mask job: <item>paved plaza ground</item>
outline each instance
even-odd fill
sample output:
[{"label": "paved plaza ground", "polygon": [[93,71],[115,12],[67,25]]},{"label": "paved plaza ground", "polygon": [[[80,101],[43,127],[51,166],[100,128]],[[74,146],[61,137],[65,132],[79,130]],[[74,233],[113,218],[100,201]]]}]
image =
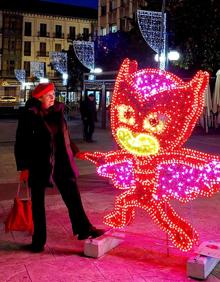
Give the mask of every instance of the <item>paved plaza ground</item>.
[{"label": "paved plaza ground", "polygon": [[[9,233],[5,234],[3,223],[11,206],[16,192],[18,176],[16,170],[13,154],[13,149],[17,120],[0,120],[0,282],[41,281],[65,282],[74,281],[96,282],[121,281],[148,282],[171,281],[176,282],[195,281],[186,275],[186,263],[188,258],[193,255],[193,251],[187,253],[183,253],[174,248],[167,242],[165,234],[154,224],[145,212],[138,210],[136,218],[133,224],[120,231],[125,233],[125,239],[121,244],[99,259],[90,258],[83,256],[83,242],[73,237],[66,208],[62,201],[60,196],[56,189],[48,190],[46,201],[48,236],[45,252],[38,254],[33,254],[21,248],[32,241],[30,235],[18,232]],[[103,216],[113,208],[115,196],[119,193],[107,180],[96,175],[95,168],[90,162],[77,160],[80,173],[78,182],[86,212],[94,225],[106,229],[102,222]],[[201,198],[187,204],[179,204],[179,202],[172,202],[175,209],[195,227],[200,235],[200,242],[207,240],[220,240],[220,193],[209,199]],[[114,149],[115,145],[109,129],[101,129],[98,123],[94,136],[97,142],[90,144],[82,142],[82,131],[80,118],[68,122],[71,136],[82,151],[86,150],[95,151],[106,151]],[[201,128],[197,128],[185,146],[206,152],[220,154],[220,135],[219,130],[212,130],[206,135]],[[215,282],[220,281],[220,267],[218,265],[206,281]]]}]

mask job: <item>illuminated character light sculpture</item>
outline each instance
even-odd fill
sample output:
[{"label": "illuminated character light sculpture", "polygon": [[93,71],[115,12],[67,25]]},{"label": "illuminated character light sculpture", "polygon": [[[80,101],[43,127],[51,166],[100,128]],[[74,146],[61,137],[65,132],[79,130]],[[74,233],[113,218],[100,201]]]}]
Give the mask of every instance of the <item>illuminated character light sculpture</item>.
[{"label": "illuminated character light sculpture", "polygon": [[173,244],[182,251],[189,251],[198,241],[198,235],[191,225],[178,215],[169,203],[172,198],[182,202],[188,202],[200,196],[209,197],[219,190],[220,176],[220,157],[181,147],[190,135],[203,109],[204,101],[204,91],[208,83],[209,76],[207,72],[198,71],[190,82],[185,83],[179,78],[171,73],[157,69],[149,69],[137,70],[137,62],[125,59],[118,73],[111,104],[111,125],[113,136],[120,148],[106,153],[96,152],[85,152],[77,154],[79,158],[89,160],[96,164],[98,174],[111,179],[116,188],[126,190],[116,198],[114,211],[104,217],[105,224],[114,227],[124,227],[134,219],[136,207],[146,210],[152,218],[169,237]]}]

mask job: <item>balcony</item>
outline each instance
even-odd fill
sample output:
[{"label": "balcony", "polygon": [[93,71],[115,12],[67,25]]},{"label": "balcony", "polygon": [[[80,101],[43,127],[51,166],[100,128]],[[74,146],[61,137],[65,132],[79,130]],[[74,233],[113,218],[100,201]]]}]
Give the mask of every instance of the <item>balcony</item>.
[{"label": "balcony", "polygon": [[37,51],[37,56],[40,57],[49,57],[49,52],[47,51]]},{"label": "balcony", "polygon": [[6,77],[15,78],[14,69],[10,69],[12,70],[1,70],[1,73],[0,73],[2,77]]},{"label": "balcony", "polygon": [[24,56],[31,56],[31,52],[29,51],[24,51]]},{"label": "balcony", "polygon": [[16,38],[20,37],[20,30],[16,29],[12,30],[14,29],[5,29],[1,31],[3,32],[1,33],[4,33],[4,36],[7,36],[18,37]]},{"label": "balcony", "polygon": [[38,32],[37,35],[39,37],[50,37],[50,33],[48,32]]},{"label": "balcony", "polygon": [[53,33],[53,38],[57,38],[64,39],[64,33],[60,33],[56,32],[57,33]]},{"label": "balcony", "polygon": [[75,40],[76,36],[74,33],[72,34],[68,34],[67,37],[68,40]]}]

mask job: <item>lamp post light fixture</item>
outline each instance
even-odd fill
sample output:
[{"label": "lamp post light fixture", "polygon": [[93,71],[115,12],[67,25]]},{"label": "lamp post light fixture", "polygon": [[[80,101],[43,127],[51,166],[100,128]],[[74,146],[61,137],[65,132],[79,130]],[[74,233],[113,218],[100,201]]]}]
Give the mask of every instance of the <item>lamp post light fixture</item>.
[{"label": "lamp post light fixture", "polygon": [[68,85],[68,73],[64,72],[62,74],[62,82],[63,86],[66,86],[66,100],[69,100],[69,96]]},{"label": "lamp post light fixture", "polygon": [[90,73],[98,74],[103,72],[104,71],[100,68],[95,68],[91,70],[90,69]]},{"label": "lamp post light fixture", "polygon": [[[175,61],[179,60],[180,56],[179,52],[175,51],[170,51],[169,53],[168,51],[167,57],[168,55],[168,60],[171,61]],[[159,62],[165,62],[166,58],[165,57],[162,53],[162,55],[160,55],[160,59],[159,58],[159,56],[157,53],[154,58],[157,63],[159,60],[161,61]]]},{"label": "lamp post light fixture", "polygon": [[160,55],[160,59],[159,56],[159,54],[156,54],[154,57],[155,61],[157,62],[161,61],[159,62],[165,62],[165,55],[163,54]]},{"label": "lamp post light fixture", "polygon": [[89,77],[88,75],[88,80],[95,80],[96,78],[96,74],[100,74],[104,71],[100,68],[93,68],[95,69],[91,69],[90,72]]},{"label": "lamp post light fixture", "polygon": [[171,51],[169,52],[168,53],[168,60],[172,61],[176,61],[179,60],[180,56],[180,53],[176,51]]}]

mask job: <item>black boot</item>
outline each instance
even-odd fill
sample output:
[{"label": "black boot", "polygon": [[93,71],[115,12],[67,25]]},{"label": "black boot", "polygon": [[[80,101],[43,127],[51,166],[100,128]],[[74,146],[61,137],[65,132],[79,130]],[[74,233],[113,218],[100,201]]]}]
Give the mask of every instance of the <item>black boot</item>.
[{"label": "black boot", "polygon": [[105,233],[105,230],[103,229],[97,229],[96,227],[92,226],[90,226],[88,230],[83,231],[78,234],[78,240],[84,240],[88,238],[95,238],[99,237]]},{"label": "black boot", "polygon": [[39,253],[44,251],[44,246],[40,245],[36,245],[32,243],[33,244],[25,245],[23,248],[24,250],[29,251],[35,253]]}]

